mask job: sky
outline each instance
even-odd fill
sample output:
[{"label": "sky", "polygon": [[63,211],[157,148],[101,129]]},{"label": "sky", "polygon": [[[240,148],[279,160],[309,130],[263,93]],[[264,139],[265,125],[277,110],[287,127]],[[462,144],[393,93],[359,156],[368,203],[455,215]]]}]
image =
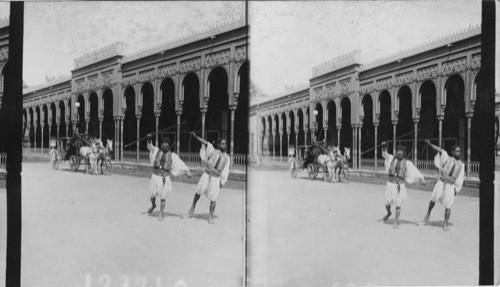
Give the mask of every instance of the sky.
[{"label": "sky", "polygon": [[10,3],[8,2],[0,2],[0,19],[2,19],[8,16],[9,16],[10,12]]},{"label": "sky", "polygon": [[30,87],[46,83],[46,78],[69,76],[74,68],[74,59],[116,42],[120,41],[124,43],[124,53],[128,55],[140,50],[183,36],[188,36],[197,31],[202,31],[219,23],[226,23],[238,19],[245,19],[245,3],[241,1],[235,2],[175,2],[25,2],[23,81]]},{"label": "sky", "polygon": [[249,17],[251,41],[250,57],[251,61],[251,82],[267,96],[262,100],[267,100],[286,91],[284,86],[293,86],[308,85],[313,67],[355,50],[361,50],[361,62],[366,63],[397,51],[418,45],[441,36],[450,34],[481,23],[481,1],[409,1],[405,2],[385,1],[351,1],[263,2],[249,2]]}]

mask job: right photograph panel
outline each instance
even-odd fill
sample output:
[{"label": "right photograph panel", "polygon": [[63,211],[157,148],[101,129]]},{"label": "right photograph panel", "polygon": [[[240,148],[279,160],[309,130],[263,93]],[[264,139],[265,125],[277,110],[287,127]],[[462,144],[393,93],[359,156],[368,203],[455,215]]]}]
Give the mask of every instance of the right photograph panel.
[{"label": "right photograph panel", "polygon": [[477,285],[479,276],[479,167],[475,117],[477,82],[481,72],[481,2],[450,2],[446,1],[412,2],[361,2],[334,1],[330,2],[249,2],[250,33],[254,44],[251,49],[252,65],[250,80],[248,198],[251,236],[249,243],[250,278],[253,283],[292,286],[371,285]]}]

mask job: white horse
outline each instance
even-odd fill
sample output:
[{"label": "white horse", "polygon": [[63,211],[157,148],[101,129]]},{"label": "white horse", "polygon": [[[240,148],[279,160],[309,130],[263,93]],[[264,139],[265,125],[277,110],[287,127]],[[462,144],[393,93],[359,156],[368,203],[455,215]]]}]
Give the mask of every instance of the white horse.
[{"label": "white horse", "polygon": [[343,172],[345,182],[346,180],[347,182],[349,175],[349,168],[348,161],[350,158],[350,148],[344,147],[344,155],[340,155],[340,151],[337,147],[336,149],[338,153],[338,158],[335,164],[334,169],[334,173],[337,173],[337,169],[339,169],[338,176],[338,180],[341,181],[340,177],[340,173]]},{"label": "white horse", "polygon": [[97,160],[99,152],[99,144],[100,140],[92,140],[91,142],[91,146],[85,146],[80,148],[80,156],[90,161],[91,169],[92,169],[94,174],[98,175],[97,168]]},{"label": "white horse", "polygon": [[98,164],[101,168],[101,174],[103,174],[103,171],[102,166],[104,163],[106,161],[111,159],[110,153],[113,149],[113,144],[112,140],[108,139],[107,138],[107,142],[106,146],[101,145],[102,148],[101,149],[99,152],[97,160],[99,164],[99,160],[100,161],[100,165]]}]

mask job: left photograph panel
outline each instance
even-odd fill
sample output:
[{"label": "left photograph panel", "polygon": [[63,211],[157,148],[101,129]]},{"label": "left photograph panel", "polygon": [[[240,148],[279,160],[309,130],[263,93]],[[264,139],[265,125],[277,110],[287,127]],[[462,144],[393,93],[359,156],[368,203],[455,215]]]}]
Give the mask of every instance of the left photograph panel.
[{"label": "left photograph panel", "polygon": [[[236,2],[121,2],[51,3],[31,2],[24,5],[23,112],[22,285],[30,286],[241,286],[245,282],[245,197],[248,107],[248,28],[245,2]],[[0,20],[0,42],[3,29]]]}]

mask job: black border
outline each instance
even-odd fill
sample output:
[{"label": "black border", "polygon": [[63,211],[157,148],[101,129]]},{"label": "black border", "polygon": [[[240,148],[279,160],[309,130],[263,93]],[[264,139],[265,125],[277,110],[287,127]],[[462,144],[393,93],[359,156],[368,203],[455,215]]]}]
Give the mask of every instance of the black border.
[{"label": "black border", "polygon": [[480,196],[479,200],[480,204],[479,228],[480,232],[479,249],[479,285],[493,285],[494,283],[494,210],[494,180],[495,158],[494,133],[495,109],[495,2],[491,1],[483,0],[482,5],[481,64],[481,75],[478,80],[477,95],[474,118],[475,118],[475,123],[473,127],[478,131],[476,134],[482,145],[478,152],[480,163]]},{"label": "black border", "polygon": [[6,139],[5,145],[7,154],[6,170],[7,170],[6,186],[7,192],[7,223],[6,286],[21,286],[21,233],[22,229],[21,214],[21,173],[22,151],[22,77],[23,51],[24,11],[24,2],[10,2],[10,8],[9,41],[9,56],[8,61],[4,68],[4,93],[1,113],[2,129]]}]

